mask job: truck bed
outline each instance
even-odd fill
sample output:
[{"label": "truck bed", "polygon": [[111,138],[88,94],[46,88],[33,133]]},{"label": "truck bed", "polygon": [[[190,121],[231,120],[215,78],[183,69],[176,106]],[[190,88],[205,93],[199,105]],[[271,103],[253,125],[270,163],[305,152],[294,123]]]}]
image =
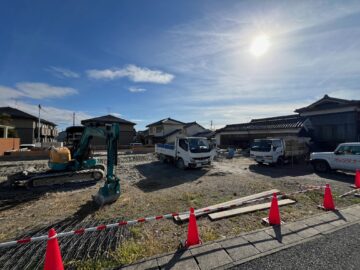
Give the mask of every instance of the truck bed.
[{"label": "truck bed", "polygon": [[155,147],[155,153],[160,154],[164,154],[162,155],[168,156],[175,157],[175,146],[172,144],[156,144]]}]

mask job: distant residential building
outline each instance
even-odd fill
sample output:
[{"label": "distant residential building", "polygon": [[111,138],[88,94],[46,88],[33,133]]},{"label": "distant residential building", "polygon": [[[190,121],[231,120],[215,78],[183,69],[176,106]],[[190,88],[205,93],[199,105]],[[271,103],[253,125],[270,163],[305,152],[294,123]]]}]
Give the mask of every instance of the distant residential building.
[{"label": "distant residential building", "polygon": [[223,128],[216,131],[216,136],[215,136],[217,145],[221,147],[235,146],[243,148],[247,148],[254,139],[270,137],[299,136],[310,137],[312,127],[310,120],[309,120],[298,115],[288,115],[286,116],[272,117],[270,118],[254,119],[247,123],[236,124],[228,125]]},{"label": "distant residential building", "polygon": [[[10,126],[14,127],[14,130],[16,134],[20,139],[21,144],[32,144],[37,142],[38,134],[38,117],[32,115],[12,107],[0,107],[0,115],[5,115],[9,117],[10,121]],[[41,119],[40,122],[40,142],[53,142],[57,136],[58,132],[56,128],[56,124],[52,123],[52,122]]]},{"label": "distant residential building", "polygon": [[330,97],[326,94],[324,97],[306,107],[294,110],[302,117],[310,120],[314,129],[313,140],[315,144],[317,144],[320,149],[329,150],[333,150],[339,143],[348,142],[356,142],[360,141],[360,100],[349,100]]},{"label": "distant residential building", "polygon": [[[136,134],[134,127],[136,124],[127,120],[111,115],[107,115],[99,117],[83,120],[80,123],[86,127],[98,127],[105,128],[105,125],[115,123],[119,124],[120,129],[119,138],[119,146],[127,146],[134,141]],[[93,138],[92,142],[92,146],[96,149],[104,149],[106,146],[106,140],[102,138]]]},{"label": "distant residential building", "polygon": [[335,98],[325,95],[324,97],[308,106],[295,110],[296,114],[292,115],[257,119],[252,119],[249,123],[245,123],[228,125],[216,131],[216,136],[217,144],[223,147],[232,146],[245,147],[249,145],[253,139],[260,138],[286,136],[303,136],[310,137],[314,149],[319,150],[334,150],[339,143],[346,142],[355,142],[360,141],[360,100],[348,100]]},{"label": "distant residential building", "polygon": [[136,136],[135,142],[142,143],[144,146],[146,143],[146,139],[148,136],[148,134],[149,130],[147,129],[142,131],[137,131]]},{"label": "distant residential building", "polygon": [[65,129],[65,137],[64,142],[66,146],[71,147],[75,146],[76,147],[80,141],[81,137],[85,127],[83,126],[71,126]]},{"label": "distant residential building", "polygon": [[148,129],[148,133],[145,138],[145,144],[166,143],[173,143],[177,137],[182,136],[194,136],[207,130],[196,122],[185,123],[171,118],[166,118],[148,125],[147,124]]}]

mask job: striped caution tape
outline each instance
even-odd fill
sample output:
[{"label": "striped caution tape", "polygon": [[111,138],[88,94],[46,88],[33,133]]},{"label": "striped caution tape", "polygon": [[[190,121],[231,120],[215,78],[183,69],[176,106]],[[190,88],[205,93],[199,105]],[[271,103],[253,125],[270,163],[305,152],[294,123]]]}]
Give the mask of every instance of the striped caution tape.
[{"label": "striped caution tape", "polygon": [[[70,236],[75,235],[82,235],[89,232],[101,231],[104,230],[117,227],[133,225],[141,223],[160,220],[165,219],[172,219],[177,216],[182,215],[189,215],[189,211],[179,213],[171,213],[163,215],[153,216],[126,221],[120,221],[116,223],[108,224],[102,224],[94,227],[82,228],[66,232],[61,232],[50,238],[52,239],[56,237],[58,238]],[[196,210],[194,215],[211,212],[219,211],[240,206],[270,199],[273,197],[269,196],[244,202],[213,208],[205,208],[201,210]],[[18,244],[24,244],[28,243],[49,240],[51,239],[46,235],[30,237],[12,241],[0,243],[0,248],[4,248],[14,246]],[[284,193],[279,194],[278,198],[293,196],[297,194],[304,193],[309,191],[318,190],[324,188],[323,186],[308,186],[307,189],[302,189],[302,190],[286,194]]]}]

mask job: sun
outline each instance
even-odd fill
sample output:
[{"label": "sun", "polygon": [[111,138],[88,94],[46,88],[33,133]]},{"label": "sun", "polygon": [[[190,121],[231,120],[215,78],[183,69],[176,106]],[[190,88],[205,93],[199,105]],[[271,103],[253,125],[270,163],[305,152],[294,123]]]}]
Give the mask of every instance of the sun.
[{"label": "sun", "polygon": [[250,47],[250,51],[255,57],[259,57],[265,54],[268,50],[271,44],[269,38],[266,34],[262,34],[255,37],[255,38],[252,42]]}]

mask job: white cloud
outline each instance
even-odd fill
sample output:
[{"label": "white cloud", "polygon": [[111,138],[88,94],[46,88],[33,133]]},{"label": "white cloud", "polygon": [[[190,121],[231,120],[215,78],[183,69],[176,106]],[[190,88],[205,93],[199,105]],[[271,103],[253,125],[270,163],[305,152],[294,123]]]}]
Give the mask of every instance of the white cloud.
[{"label": "white cloud", "polygon": [[255,104],[212,106],[185,106],[181,108],[186,112],[192,112],[192,115],[196,115],[197,119],[191,119],[190,121],[196,120],[204,123],[209,122],[213,119],[213,124],[215,124],[217,129],[227,124],[231,124],[244,123],[256,118],[262,118],[279,116],[284,115],[288,115],[295,114],[294,111],[295,109],[303,107],[309,105],[309,103],[303,102],[295,102],[291,103],[287,102],[280,102],[282,103],[264,104]]},{"label": "white cloud", "polygon": [[[73,113],[75,112],[76,118],[76,124],[80,124],[80,121],[86,119],[91,118],[92,116],[81,111],[73,111],[55,107],[50,107],[42,105],[41,118],[55,123],[61,128],[67,127],[72,125]],[[19,102],[16,107],[19,109],[29,113],[35,116],[39,115],[38,114],[38,105],[29,104],[24,102]]]},{"label": "white cloud", "polygon": [[78,92],[76,89],[68,87],[64,87],[52,86],[45,83],[23,82],[16,84],[16,88],[21,91],[22,95],[31,98],[35,99],[52,98],[60,98],[65,96],[77,94]]},{"label": "white cloud", "polygon": [[[88,114],[81,111],[74,111],[69,110],[55,107],[47,106],[42,105],[41,116],[42,119],[53,122],[58,125],[58,129],[63,129],[67,127],[72,125],[73,117],[73,113],[75,112],[76,120],[76,124],[79,125],[81,120],[87,119],[93,117]],[[38,105],[30,104],[25,102],[19,101],[14,102],[13,100],[7,99],[0,99],[0,106],[8,106],[13,107],[28,113],[37,117],[38,115]]]},{"label": "white cloud", "polygon": [[113,112],[111,113],[108,114],[115,116],[116,117],[122,117],[122,114]]},{"label": "white cloud", "polygon": [[24,96],[24,93],[21,92],[9,87],[3,86],[0,85],[0,100],[11,99],[15,99]]},{"label": "white cloud", "polygon": [[[15,88],[8,87],[0,85],[0,106],[10,106],[26,112],[35,116],[38,116],[38,105],[28,103],[24,102],[23,98],[39,99],[44,98],[57,98],[76,93],[78,92],[72,88],[51,86],[44,83],[18,83]],[[55,107],[47,106],[42,104],[41,118],[53,122],[58,125],[60,129],[72,125],[73,111],[76,114],[76,124],[80,124],[80,121],[92,117],[88,114],[81,111],[74,111]]]},{"label": "white cloud", "polygon": [[69,69],[53,66],[50,67],[46,70],[50,72],[55,76],[61,78],[79,78],[80,76],[79,74]]},{"label": "white cloud", "polygon": [[130,119],[131,122],[140,123],[138,122],[143,122],[146,120],[140,119]]},{"label": "white cloud", "polygon": [[359,89],[342,89],[338,90],[332,91],[328,93],[329,96],[337,98],[353,100],[357,100],[360,98],[358,98],[360,91]]},{"label": "white cloud", "polygon": [[119,78],[127,77],[130,80],[134,82],[145,82],[161,84],[168,84],[174,79],[174,75],[158,70],[152,70],[147,68],[143,68],[133,65],[129,65],[124,68],[118,68],[99,70],[95,69],[91,70],[87,70],[86,72],[89,77],[93,79],[104,79],[113,80]]},{"label": "white cloud", "polygon": [[128,90],[133,93],[136,93],[148,91],[146,89],[142,88],[134,87],[130,87]]}]

